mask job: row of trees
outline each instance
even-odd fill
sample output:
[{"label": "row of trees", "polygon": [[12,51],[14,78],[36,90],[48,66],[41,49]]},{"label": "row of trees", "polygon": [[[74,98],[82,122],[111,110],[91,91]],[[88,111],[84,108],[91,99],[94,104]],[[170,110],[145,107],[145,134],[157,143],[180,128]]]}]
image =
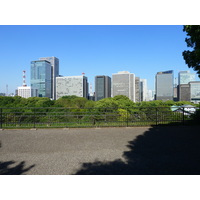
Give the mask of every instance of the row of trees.
[{"label": "row of trees", "polygon": [[160,100],[153,101],[147,102],[140,102],[136,103],[132,101],[127,97],[122,95],[118,95],[118,96],[103,99],[95,102],[96,101],[87,100],[86,98],[74,96],[65,96],[56,100],[50,100],[49,98],[43,97],[37,97],[23,98],[18,96],[12,97],[8,97],[0,96],[0,107],[3,108],[20,108],[41,107],[43,108],[48,107],[54,107],[73,108],[79,108],[77,109],[86,108],[119,108],[150,107],[168,107],[174,105],[180,106],[181,105],[187,104],[195,106],[193,103],[184,101],[175,102],[170,100],[164,102]]},{"label": "row of trees", "polygon": [[160,100],[148,102],[142,102],[136,103],[132,101],[127,97],[122,95],[119,95],[112,98],[106,98],[95,102],[82,97],[72,96],[65,96],[57,100],[51,100],[47,98],[36,97],[24,98],[18,96],[12,97],[4,97],[0,96],[0,113],[1,123],[7,126],[19,126],[27,124],[37,124],[54,125],[59,123],[59,127],[63,122],[63,126],[70,124],[74,126],[85,123],[89,125],[101,125],[107,123],[125,123],[152,122],[157,124],[157,121],[166,122],[176,122],[182,120],[183,118],[181,113],[175,113],[169,108],[173,105],[179,106],[185,104],[189,104],[195,106],[193,103],[182,101],[183,102],[166,101],[164,102]]}]

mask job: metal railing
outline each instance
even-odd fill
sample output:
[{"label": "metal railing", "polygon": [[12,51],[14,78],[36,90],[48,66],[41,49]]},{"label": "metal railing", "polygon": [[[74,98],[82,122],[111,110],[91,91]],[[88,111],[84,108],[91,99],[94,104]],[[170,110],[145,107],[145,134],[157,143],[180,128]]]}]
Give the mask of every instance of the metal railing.
[{"label": "metal railing", "polygon": [[47,107],[39,108],[33,107],[31,108],[0,108],[0,129],[9,128],[60,128],[83,127],[122,127],[143,126],[156,125],[179,124],[184,124],[191,120],[191,114],[194,113],[183,108],[172,111],[170,107],[142,107],[120,108],[82,108],[84,109],[76,108],[67,108]]}]

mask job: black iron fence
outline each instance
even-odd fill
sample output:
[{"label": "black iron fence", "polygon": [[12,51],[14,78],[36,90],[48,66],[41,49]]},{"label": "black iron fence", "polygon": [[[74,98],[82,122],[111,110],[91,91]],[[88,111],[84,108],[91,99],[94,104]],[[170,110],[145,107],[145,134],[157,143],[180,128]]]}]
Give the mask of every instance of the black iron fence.
[{"label": "black iron fence", "polygon": [[169,107],[142,107],[120,108],[82,108],[84,109],[76,108],[67,108],[47,107],[39,108],[33,107],[35,108],[0,108],[0,129],[9,128],[54,128],[87,127],[122,127],[143,126],[156,125],[179,124],[185,124],[191,120],[191,115],[195,112],[196,108],[177,108],[177,109]]}]

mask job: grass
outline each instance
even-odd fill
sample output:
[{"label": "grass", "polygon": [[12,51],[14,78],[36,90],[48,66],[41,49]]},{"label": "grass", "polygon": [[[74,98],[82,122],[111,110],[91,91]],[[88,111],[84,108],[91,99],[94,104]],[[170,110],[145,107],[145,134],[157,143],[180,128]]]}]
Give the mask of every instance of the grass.
[{"label": "grass", "polygon": [[96,121],[95,123],[92,121],[88,121],[68,122],[46,122],[28,123],[30,122],[24,123],[12,123],[2,124],[2,128],[4,129],[23,128],[73,128],[92,127],[127,127],[142,126],[161,125],[174,125],[183,124],[183,121],[181,120],[161,121],[152,121],[145,120],[147,121]]}]

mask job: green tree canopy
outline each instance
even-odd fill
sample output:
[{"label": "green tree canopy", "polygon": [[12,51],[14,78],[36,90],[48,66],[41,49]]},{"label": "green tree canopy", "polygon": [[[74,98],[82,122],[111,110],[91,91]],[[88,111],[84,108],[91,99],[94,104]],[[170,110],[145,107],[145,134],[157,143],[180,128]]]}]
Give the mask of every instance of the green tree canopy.
[{"label": "green tree canopy", "polygon": [[86,98],[82,97],[78,97],[78,96],[73,95],[71,96],[64,96],[56,100],[54,104],[56,108],[57,107],[63,107],[78,108],[84,108],[86,103],[87,103],[88,100]]},{"label": "green tree canopy", "polygon": [[95,107],[98,108],[118,108],[118,104],[113,98],[109,97],[110,98],[105,98],[100,100],[95,103]]},{"label": "green tree canopy", "polygon": [[113,96],[113,100],[118,104],[118,107],[126,108],[130,107],[134,107],[135,105],[136,104],[127,97],[127,96],[122,95],[118,95],[114,97]]},{"label": "green tree canopy", "polygon": [[187,44],[187,46],[192,48],[194,50],[192,51],[186,50],[183,52],[183,56],[185,61],[189,68],[193,68],[196,72],[197,71],[198,76],[200,77],[200,25],[185,25],[183,29],[187,34],[188,37],[185,40],[185,41]]}]

